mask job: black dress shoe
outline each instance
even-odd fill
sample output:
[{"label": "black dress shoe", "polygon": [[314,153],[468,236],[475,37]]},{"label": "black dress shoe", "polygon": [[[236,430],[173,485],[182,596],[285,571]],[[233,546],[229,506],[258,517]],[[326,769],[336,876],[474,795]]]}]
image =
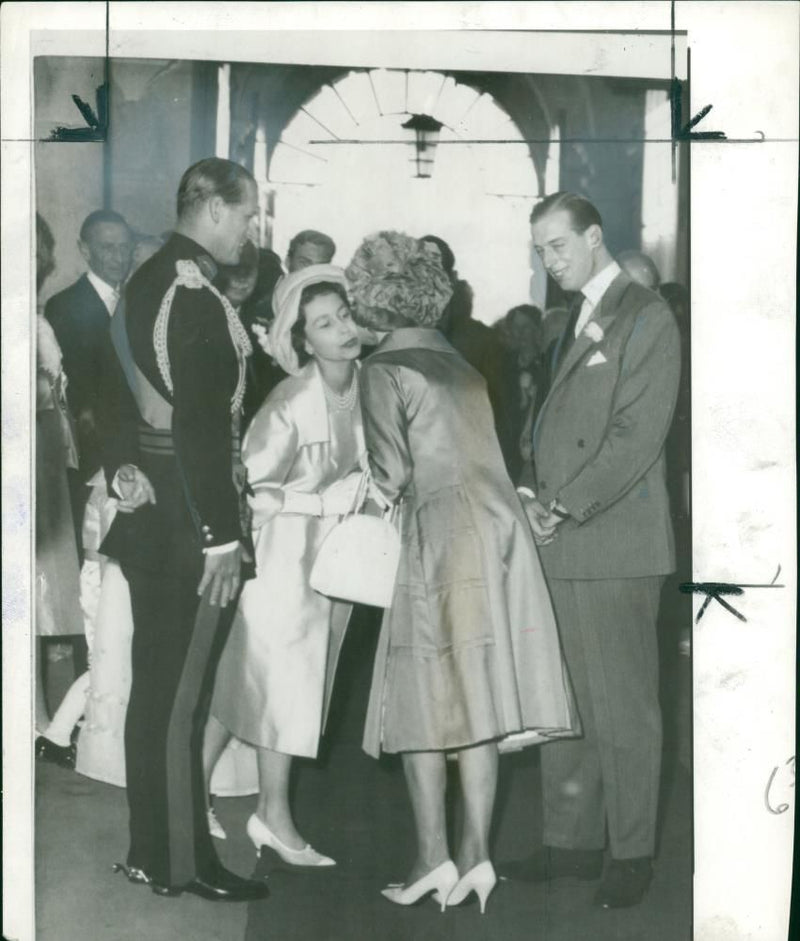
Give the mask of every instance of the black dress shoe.
[{"label": "black dress shoe", "polygon": [[546,846],[524,859],[498,864],[497,871],[500,876],[509,879],[526,882],[542,882],[560,879],[574,879],[578,881],[592,881],[598,879],[602,872],[603,850],[573,850],[548,847]]},{"label": "black dress shoe", "polygon": [[605,876],[595,896],[595,904],[605,909],[624,908],[639,904],[651,882],[653,872],[650,857],[641,857],[623,860],[610,860]]},{"label": "black dress shoe", "polygon": [[56,764],[69,769],[74,769],[76,757],[76,749],[74,743],[67,746],[61,746],[41,735],[36,737],[34,746],[35,756],[37,760],[41,760]]},{"label": "black dress shoe", "polygon": [[208,872],[204,871],[201,878],[204,883],[222,887],[226,889],[248,893],[255,893],[256,897],[262,898],[268,895],[267,885],[261,880],[243,877],[227,869],[217,862]]},{"label": "black dress shoe", "polygon": [[264,882],[241,877],[218,865],[213,867],[212,872],[197,877],[187,884],[181,885],[171,885],[159,883],[153,880],[149,882],[153,893],[162,897],[176,897],[186,892],[210,901],[244,902],[266,898],[269,894],[268,888]]},{"label": "black dress shoe", "polygon": [[244,902],[267,898],[269,891],[265,883],[259,881],[245,879],[229,874],[234,879],[221,881],[214,880],[212,881],[197,877],[193,881],[182,887],[182,891],[190,893],[210,901]]},{"label": "black dress shoe", "polygon": [[156,883],[151,880],[149,884],[153,893],[162,897],[176,897],[181,895],[185,888]]}]

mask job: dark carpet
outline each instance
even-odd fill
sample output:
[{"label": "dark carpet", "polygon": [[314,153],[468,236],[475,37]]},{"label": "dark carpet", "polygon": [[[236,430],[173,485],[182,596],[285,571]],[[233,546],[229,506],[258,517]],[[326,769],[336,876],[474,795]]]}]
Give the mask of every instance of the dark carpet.
[{"label": "dark carpet", "polygon": [[[479,938],[500,941],[685,941],[691,937],[691,781],[677,756],[687,754],[691,727],[691,672],[688,658],[664,658],[665,760],[661,838],[653,885],[640,907],[609,913],[592,907],[593,885],[529,886],[506,882],[493,892],[484,917],[474,905],[440,914],[432,900],[410,909],[394,906],[379,895],[383,885],[405,878],[414,856],[413,824],[398,759],[370,760],[360,746],[377,626],[373,613],[361,610],[353,620],[343,652],[331,716],[319,762],[298,761],[294,797],[298,826],[317,848],[336,857],[340,864],[334,871],[300,872],[280,865],[268,850],[258,864],[258,872],[269,880],[271,898],[248,906],[212,904],[190,896],[164,900],[112,873],[110,864],[125,857],[127,837],[126,792],[51,765],[36,765],[36,941],[178,941],[361,941],[472,941]],[[541,841],[539,751],[532,749],[503,759],[493,838],[494,861],[524,856]],[[243,830],[256,798],[219,798],[216,809],[229,838],[215,844],[225,864],[241,874],[252,872],[255,856]],[[71,661],[53,669],[51,701],[56,705],[72,677]],[[667,631],[665,649],[675,650],[675,629]],[[459,827],[456,800],[450,814],[453,832]]]},{"label": "dark carpet", "polygon": [[[484,917],[475,904],[441,913],[431,900],[414,907],[399,907],[383,899],[379,892],[387,883],[404,881],[415,852],[412,819],[399,760],[389,757],[377,762],[363,754],[360,747],[377,625],[373,612],[359,611],[351,626],[339,670],[332,714],[319,761],[298,763],[294,799],[298,826],[311,843],[340,862],[334,870],[302,871],[283,865],[271,850],[264,850],[256,871],[269,881],[271,898],[249,906],[246,941],[280,938],[284,941],[528,941],[682,941],[691,937],[691,784],[688,774],[674,759],[665,762],[661,839],[653,885],[640,906],[622,911],[603,911],[592,906],[595,885],[528,885],[502,880],[489,900]],[[538,750],[503,757],[493,840],[494,861],[522,857],[541,843],[541,822]],[[459,826],[456,781],[451,773],[449,810],[454,834]]]}]

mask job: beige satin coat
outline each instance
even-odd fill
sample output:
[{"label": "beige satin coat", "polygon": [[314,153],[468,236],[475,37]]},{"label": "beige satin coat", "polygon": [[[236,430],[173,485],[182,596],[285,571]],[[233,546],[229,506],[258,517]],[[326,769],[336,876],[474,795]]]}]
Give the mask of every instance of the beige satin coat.
[{"label": "beige satin coat", "polygon": [[351,420],[355,441],[345,442],[336,433],[336,424],[329,416],[321,377],[313,360],[298,375],[287,378],[276,387],[254,417],[243,442],[242,455],[250,485],[259,496],[259,511],[253,523],[257,576],[244,584],[234,622],[218,669],[212,713],[241,740],[293,755],[315,757],[330,698],[336,664],[352,606],[317,594],[309,585],[309,576],[318,548],[339,517],[322,518],[283,511],[286,492],[317,493],[359,468],[364,459],[363,428],[358,403],[344,420]]},{"label": "beige satin coat", "polygon": [[570,733],[574,726],[574,709],[551,604],[527,518],[504,466],[483,378],[432,328],[404,328],[388,335],[360,371],[365,434],[374,481],[383,493],[402,507],[402,550],[395,596],[383,623],[375,665],[363,746],[369,753],[458,748],[528,730],[523,742],[542,741],[542,735]]}]

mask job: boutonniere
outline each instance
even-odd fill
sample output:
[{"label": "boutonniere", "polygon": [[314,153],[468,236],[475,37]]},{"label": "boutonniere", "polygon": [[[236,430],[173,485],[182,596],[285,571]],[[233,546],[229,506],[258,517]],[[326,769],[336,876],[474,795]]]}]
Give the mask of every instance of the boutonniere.
[{"label": "boutonniere", "polygon": [[596,321],[589,321],[584,328],[583,331],[593,342],[600,343],[604,337],[604,332],[601,326]]}]

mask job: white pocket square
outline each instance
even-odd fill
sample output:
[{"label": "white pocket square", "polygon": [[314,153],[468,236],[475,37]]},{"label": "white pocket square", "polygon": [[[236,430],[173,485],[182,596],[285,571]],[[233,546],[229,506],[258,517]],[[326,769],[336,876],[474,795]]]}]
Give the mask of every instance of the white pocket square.
[{"label": "white pocket square", "polygon": [[601,351],[595,351],[592,355],[587,362],[587,368],[588,367],[608,362],[606,358]]}]

